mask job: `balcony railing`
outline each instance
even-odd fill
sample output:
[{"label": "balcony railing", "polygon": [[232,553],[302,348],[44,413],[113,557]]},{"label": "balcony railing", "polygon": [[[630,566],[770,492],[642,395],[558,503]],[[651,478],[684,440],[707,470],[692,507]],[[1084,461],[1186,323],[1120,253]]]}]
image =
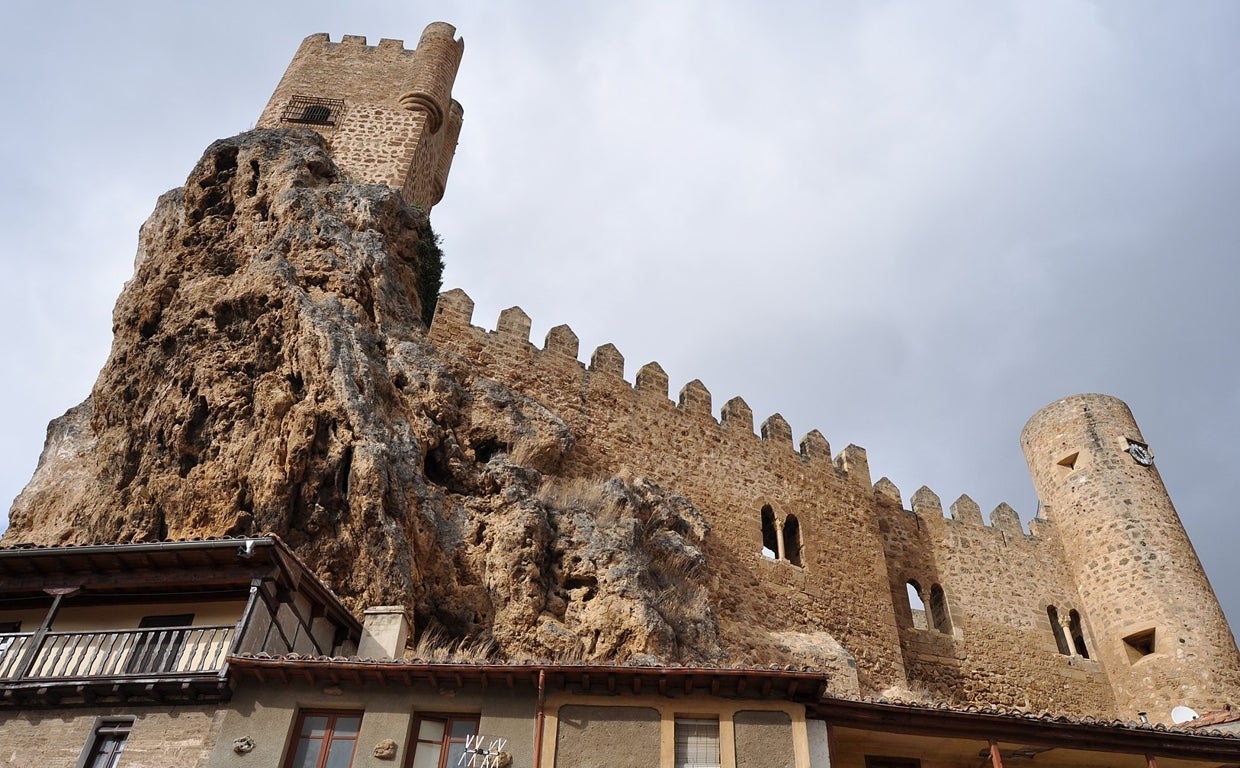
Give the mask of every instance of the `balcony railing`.
[{"label": "balcony railing", "polygon": [[38,648],[32,649],[35,633],[0,633],[0,680],[13,682],[30,679],[109,678],[168,676],[214,672],[222,669],[235,632],[234,625],[217,625],[89,632],[47,632]]}]

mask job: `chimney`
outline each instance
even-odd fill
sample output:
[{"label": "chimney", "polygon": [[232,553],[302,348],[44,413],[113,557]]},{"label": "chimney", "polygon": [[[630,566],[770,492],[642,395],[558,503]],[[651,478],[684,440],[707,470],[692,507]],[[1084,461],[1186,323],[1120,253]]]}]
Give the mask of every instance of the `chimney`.
[{"label": "chimney", "polygon": [[379,658],[398,659],[403,657],[405,646],[411,631],[411,626],[403,606],[376,606],[364,610],[363,630],[357,653],[359,658]]}]

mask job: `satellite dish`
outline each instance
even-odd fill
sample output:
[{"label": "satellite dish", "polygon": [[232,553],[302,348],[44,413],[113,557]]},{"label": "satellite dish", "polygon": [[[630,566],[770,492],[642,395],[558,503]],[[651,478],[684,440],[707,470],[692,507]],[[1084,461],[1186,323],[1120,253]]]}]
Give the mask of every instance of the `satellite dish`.
[{"label": "satellite dish", "polygon": [[1171,717],[1174,724],[1182,724],[1195,719],[1199,717],[1198,713],[1185,705],[1175,706],[1171,712]]}]

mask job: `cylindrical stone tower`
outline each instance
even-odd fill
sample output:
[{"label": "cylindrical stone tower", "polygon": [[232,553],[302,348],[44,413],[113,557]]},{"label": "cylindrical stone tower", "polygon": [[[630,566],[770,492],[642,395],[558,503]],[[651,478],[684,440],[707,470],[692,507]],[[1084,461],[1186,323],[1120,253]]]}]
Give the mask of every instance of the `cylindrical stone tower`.
[{"label": "cylindrical stone tower", "polygon": [[1212,589],[1154,465],[1153,456],[1125,403],[1115,398],[1094,393],[1069,397],[1042,408],[1022,429],[1022,445],[1051,535],[1061,543],[1066,566],[1076,581],[1081,609],[1092,632],[1094,656],[1101,662],[1114,689],[1120,718],[1135,720],[1144,711],[1151,721],[1171,723],[1171,709],[1182,704],[1203,712],[1236,700],[1240,678],[1240,654]]}]

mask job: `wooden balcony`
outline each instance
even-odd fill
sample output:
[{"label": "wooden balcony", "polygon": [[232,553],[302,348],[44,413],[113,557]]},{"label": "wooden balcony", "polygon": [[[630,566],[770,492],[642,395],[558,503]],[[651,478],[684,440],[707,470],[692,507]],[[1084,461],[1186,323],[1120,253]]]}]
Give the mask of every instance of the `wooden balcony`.
[{"label": "wooden balcony", "polygon": [[331,593],[276,537],[252,537],[243,539],[0,549],[0,711],[33,707],[218,701],[230,697],[229,658],[239,653],[337,655],[355,653],[362,626]]},{"label": "wooden balcony", "polygon": [[48,632],[35,648],[35,633],[0,634],[0,680],[14,682],[45,679],[53,680],[64,679],[147,677],[164,675],[179,676],[221,672],[235,632],[234,625],[218,625],[87,632]]}]

